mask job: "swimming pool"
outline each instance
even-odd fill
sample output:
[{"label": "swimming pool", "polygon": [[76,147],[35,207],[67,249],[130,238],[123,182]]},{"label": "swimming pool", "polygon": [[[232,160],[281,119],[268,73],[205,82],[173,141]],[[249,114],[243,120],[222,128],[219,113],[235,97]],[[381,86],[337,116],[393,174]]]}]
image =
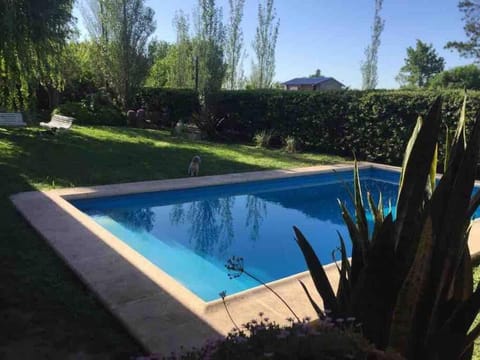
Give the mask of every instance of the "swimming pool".
[{"label": "swimming pool", "polygon": [[[334,164],[295,169],[275,170],[178,179],[160,180],[25,192],[9,197],[16,208],[87,287],[150,353],[169,353],[181,346],[200,346],[208,338],[220,335],[227,335],[233,326],[220,299],[205,301],[159,267],[123,240],[113,234],[71,203],[87,206],[87,199],[96,200],[101,203],[105,200],[126,200],[123,195],[134,194],[152,200],[155,192],[163,197],[170,193],[173,198],[191,191],[199,191],[204,194],[217,188],[221,194],[225,192],[225,186],[231,190],[239,184],[238,195],[243,187],[262,185],[268,191],[273,184],[281,184],[294,200],[295,194],[289,187],[298,180],[300,187],[312,185],[316,176],[321,174],[325,184],[351,180],[352,168],[351,164]],[[247,323],[260,311],[279,324],[287,324],[286,319],[293,315],[269,290],[261,286],[226,297],[228,308],[237,323]],[[316,314],[298,281],[304,282],[316,302],[322,302],[307,271],[268,284],[294,309],[298,316],[315,318]],[[369,163],[360,163],[363,179],[376,179],[381,183],[397,184],[399,168]],[[480,221],[474,221],[469,236],[470,253],[474,256],[480,256]],[[310,233],[303,228],[315,248],[328,242],[320,226],[316,225]],[[313,196],[306,196],[307,200],[303,206],[295,209],[311,220],[318,216],[315,212]],[[335,289],[338,285],[338,271],[333,263],[324,267],[327,277]],[[291,227],[294,222],[287,219],[284,224],[276,222],[276,226],[285,225],[285,233],[280,233],[285,242],[294,243]],[[262,200],[285,208],[296,206],[292,201],[269,199],[265,193]],[[333,214],[338,215],[336,202],[327,204]],[[259,234],[264,232],[265,220],[259,223]],[[251,260],[245,258],[245,266],[251,270]],[[128,216],[132,224],[141,224],[146,222],[133,220]],[[376,169],[387,171],[378,178]],[[377,185],[367,185],[376,194]],[[267,252],[262,259],[273,260]],[[246,224],[244,219],[239,221],[242,229]],[[276,246],[277,238],[267,244]],[[333,246],[337,246],[336,238],[332,238]],[[331,257],[326,253],[327,262],[331,262]],[[292,251],[298,251],[295,244]],[[287,254],[288,259],[294,255]],[[223,262],[217,265],[222,268]]]},{"label": "swimming pool", "polygon": [[[230,295],[260,285],[255,281],[245,276],[230,280],[224,265],[231,256],[243,257],[245,269],[263,281],[270,282],[307,270],[302,254],[293,238],[292,225],[298,226],[310,241],[323,264],[333,262],[332,253],[338,246],[338,232],[348,237],[336,199],[346,200],[351,209],[347,187],[351,187],[353,172],[349,170],[305,176],[185,189],[88,199],[71,200],[72,204],[205,301],[218,299],[221,290]],[[370,191],[376,199],[381,191],[387,210],[396,200],[399,172],[373,168],[367,168],[360,171],[364,192]]]}]

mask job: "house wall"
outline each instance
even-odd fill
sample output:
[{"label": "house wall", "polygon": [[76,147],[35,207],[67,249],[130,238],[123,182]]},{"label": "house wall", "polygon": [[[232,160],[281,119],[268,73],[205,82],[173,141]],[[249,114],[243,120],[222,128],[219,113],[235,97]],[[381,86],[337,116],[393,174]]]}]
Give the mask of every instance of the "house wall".
[{"label": "house wall", "polygon": [[304,91],[305,90],[314,90],[312,85],[287,85],[286,88],[286,90],[296,91],[300,90]]},{"label": "house wall", "polygon": [[311,91],[336,90],[342,89],[343,85],[334,79],[330,79],[330,80],[325,81],[316,86],[310,85],[288,85],[284,86],[285,91],[286,90],[295,91],[299,90],[306,91],[304,90]]},{"label": "house wall", "polygon": [[329,80],[324,82],[318,85],[316,88],[317,92],[319,90],[337,90],[342,89],[342,85],[337,81],[333,79],[331,79]]},{"label": "house wall", "polygon": [[298,88],[301,90],[314,90],[314,87],[311,85],[302,85]]}]

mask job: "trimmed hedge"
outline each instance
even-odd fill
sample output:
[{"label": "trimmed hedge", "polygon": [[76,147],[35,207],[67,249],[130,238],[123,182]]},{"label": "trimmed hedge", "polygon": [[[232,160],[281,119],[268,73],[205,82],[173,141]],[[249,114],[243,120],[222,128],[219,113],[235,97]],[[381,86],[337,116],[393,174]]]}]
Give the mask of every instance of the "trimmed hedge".
[{"label": "trimmed hedge", "polygon": [[[250,141],[256,133],[266,130],[274,130],[274,135],[283,139],[292,138],[303,148],[350,157],[354,152],[358,159],[399,165],[403,157],[403,152],[418,115],[424,115],[438,94],[443,96],[443,121],[450,129],[454,129],[463,100],[464,92],[458,90],[442,91],[382,90],[366,91],[348,90],[319,92],[301,91],[264,90],[244,90],[240,91],[221,91],[210,96],[205,100],[208,112],[220,123],[220,129],[227,138],[229,136]],[[199,95],[192,89],[144,88],[136,96],[132,109],[146,108],[147,116],[155,125],[173,127],[180,119],[188,123],[194,114],[200,111]],[[76,117],[79,124],[126,125],[126,117],[116,108],[101,101],[93,101],[71,102],[60,105],[55,112]],[[468,97],[467,116],[470,121],[480,109],[480,91],[471,91]],[[443,154],[443,144],[440,144],[440,158]],[[441,139],[445,138],[445,128],[443,126]]]},{"label": "trimmed hedge", "polygon": [[198,112],[200,107],[199,102],[198,93],[191,89],[152,88],[143,88],[136,96],[135,104],[132,105],[136,109],[143,107],[152,118],[159,118],[153,121],[163,125],[172,126],[180,120],[187,121],[191,118],[192,114]]},{"label": "trimmed hedge", "polygon": [[[463,100],[463,91],[400,91],[396,90],[380,91],[354,91],[350,90],[322,92],[246,90],[247,91],[222,91],[208,98],[209,110],[219,117],[226,117],[229,128],[244,134],[251,139],[257,131],[274,129],[276,134],[284,138],[292,135],[307,148],[329,153],[351,156],[354,151],[358,159],[400,165],[403,152],[417,118],[417,114],[424,114],[437,96],[441,94],[443,98],[443,121],[450,129],[454,129]],[[466,116],[471,120],[480,108],[480,92],[470,92]]]}]

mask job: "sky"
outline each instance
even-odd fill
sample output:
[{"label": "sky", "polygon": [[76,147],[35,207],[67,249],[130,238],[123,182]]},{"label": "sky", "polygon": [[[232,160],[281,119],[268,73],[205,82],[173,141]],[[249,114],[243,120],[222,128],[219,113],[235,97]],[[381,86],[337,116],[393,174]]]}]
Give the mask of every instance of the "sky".
[{"label": "sky", "polygon": [[[314,73],[316,69],[320,69],[323,76],[333,77],[350,88],[360,88],[362,81],[360,66],[365,57],[364,52],[370,42],[374,11],[374,0],[275,0],[275,6],[280,23],[279,34],[276,51],[276,69],[275,80],[281,82],[297,77],[303,77]],[[438,54],[446,60],[446,69],[457,66],[469,64],[474,60],[460,57],[457,52],[444,49],[446,42],[454,40],[459,41],[466,40],[463,28],[462,15],[458,9],[456,0],[385,0],[381,14],[385,24],[378,55],[378,88],[399,88],[395,78],[405,61],[407,47],[414,47],[417,39],[433,45]],[[175,42],[175,36],[172,21],[176,11],[180,9],[191,16],[198,0],[146,0],[145,4],[154,10],[157,28],[153,36],[160,40]],[[244,45],[248,56],[244,63],[245,73],[249,73],[253,57],[252,44],[257,24],[257,12],[259,0],[246,0],[242,25],[244,36]],[[223,8],[224,23],[228,22],[228,0],[217,0],[217,4]],[[77,6],[75,14],[79,21],[80,32],[84,31],[81,19],[81,12]]]}]

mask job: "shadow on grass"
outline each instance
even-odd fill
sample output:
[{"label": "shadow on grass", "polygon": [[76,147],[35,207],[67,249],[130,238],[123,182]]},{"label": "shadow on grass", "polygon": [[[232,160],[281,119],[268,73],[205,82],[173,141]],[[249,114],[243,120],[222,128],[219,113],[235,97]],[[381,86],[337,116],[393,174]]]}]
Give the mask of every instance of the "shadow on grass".
[{"label": "shadow on grass", "polygon": [[197,147],[158,146],[153,142],[126,142],[114,138],[98,139],[73,132],[65,133],[58,136],[52,136],[39,133],[28,132],[24,134],[18,132],[11,135],[8,140],[21,147],[22,151],[16,157],[4,159],[8,164],[14,168],[16,173],[21,174],[27,178],[29,182],[54,187],[63,186],[96,185],[120,182],[172,178],[186,177],[188,165],[192,157],[197,154],[201,156],[204,164],[210,164],[201,168],[203,175],[233,172],[261,170],[265,167],[225,159],[209,151],[202,151],[211,144],[199,143]]},{"label": "shadow on grass", "polygon": [[[136,129],[100,128],[81,128],[54,136],[36,128],[0,131],[0,257],[2,270],[0,274],[0,319],[3,323],[0,335],[0,357],[5,354],[18,358],[46,357],[63,358],[72,353],[80,352],[105,354],[109,357],[123,356],[141,351],[139,346],[95,299],[39,236],[35,233],[15,210],[8,199],[11,194],[48,187],[86,186],[145,180],[186,177],[189,161],[195,154],[203,157],[201,175],[208,175],[269,169],[277,166],[267,161],[259,165],[249,164],[244,157],[266,157],[286,163],[285,154],[244,146],[208,143],[203,141],[195,142],[170,137],[167,132]],[[292,155],[292,159],[300,158],[303,163],[309,162],[300,155]],[[226,155],[225,151],[236,151]]]},{"label": "shadow on grass", "polygon": [[[135,335],[157,349],[164,349],[164,354],[168,355],[170,350],[178,350],[183,344],[186,348],[202,345],[205,340],[219,334],[211,327],[165,291],[97,236],[80,221],[71,217],[66,218],[60,223],[44,224],[42,219],[29,215],[32,199],[26,203],[18,197],[15,202],[33,225],[47,230],[53,248],[74,268],[100,300],[114,313],[121,314],[120,318]],[[62,264],[50,249],[46,249],[41,260],[33,266],[44,270],[42,278],[35,279],[36,292],[43,298],[44,305],[49,306],[59,300],[68,312],[64,315],[72,317],[69,322],[73,327],[67,336],[73,336],[72,331],[85,335],[84,331],[90,330],[90,337],[85,340],[93,340],[109,358],[116,357],[128,358],[133,354],[141,354],[140,347],[120,327],[117,321],[98,305],[94,297],[72,272]],[[48,197],[39,192],[35,197],[34,204],[41,205],[45,212],[60,216],[64,211]],[[63,344],[63,336],[56,328],[51,340],[57,344]],[[64,320],[57,314],[50,314],[56,322]],[[63,358],[57,352],[60,346],[56,346],[53,358]],[[25,276],[37,269],[30,266],[26,271]],[[117,330],[116,336],[102,333]],[[111,348],[107,347],[113,339],[115,343]],[[97,338],[97,336],[111,336],[106,339]],[[75,242],[78,238],[82,239],[81,245]],[[64,234],[61,239],[56,234]],[[76,337],[68,340],[78,341]],[[189,334],[185,328],[191,329]],[[30,275],[41,276],[35,273]],[[55,233],[51,232],[53,226]],[[46,269],[50,274],[45,274]]]},{"label": "shadow on grass", "polygon": [[[140,352],[141,348],[97,301],[45,242],[30,227],[16,211],[8,199],[9,195],[20,192],[35,190],[37,186],[48,187],[58,187],[103,184],[154,179],[186,177],[188,162],[198,150],[171,146],[159,147],[153,142],[126,142],[111,138],[100,140],[71,131],[54,137],[37,129],[17,129],[0,133],[0,255],[1,262],[0,283],[0,318],[3,324],[0,336],[0,357],[23,358],[65,358],[75,353],[102,354],[109,358],[122,357]],[[224,159],[209,152],[201,153],[207,162],[216,165],[201,171],[206,174],[245,171],[263,169],[259,167]],[[165,135],[138,130],[139,134],[155,141],[164,141]],[[12,150],[7,154],[1,155],[3,149]]]},{"label": "shadow on grass", "polygon": [[125,331],[122,327],[97,301],[72,272],[16,211],[8,197],[12,192],[35,190],[18,171],[18,167],[0,164],[0,258],[1,262],[0,283],[0,317],[2,324],[0,334],[0,357],[11,358],[66,358],[73,354],[94,354],[114,358],[123,358],[142,351],[140,346]]}]

